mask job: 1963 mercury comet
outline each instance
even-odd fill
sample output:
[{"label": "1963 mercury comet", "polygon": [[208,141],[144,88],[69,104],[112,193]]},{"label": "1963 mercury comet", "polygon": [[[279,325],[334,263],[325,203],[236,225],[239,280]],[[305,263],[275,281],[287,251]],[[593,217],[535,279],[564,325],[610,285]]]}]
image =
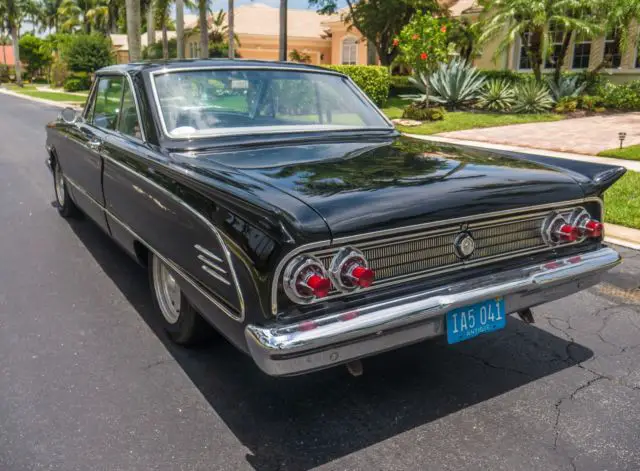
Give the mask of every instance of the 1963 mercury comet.
[{"label": "1963 mercury comet", "polygon": [[112,66],[98,72],[86,106],[80,114],[67,109],[47,127],[48,160],[60,214],[67,218],[83,211],[148,270],[152,293],[166,330],[174,341],[185,345],[200,339],[210,323],[270,375],[294,375],[336,365],[436,336],[445,336],[451,344],[502,328],[507,314],[520,313],[524,320],[531,320],[529,308],[571,294],[597,283],[601,274],[621,261],[618,253],[603,244],[602,193],[625,172],[622,168],[432,144],[400,136],[386,118],[348,78],[331,70],[298,64],[221,60],[169,62]]}]

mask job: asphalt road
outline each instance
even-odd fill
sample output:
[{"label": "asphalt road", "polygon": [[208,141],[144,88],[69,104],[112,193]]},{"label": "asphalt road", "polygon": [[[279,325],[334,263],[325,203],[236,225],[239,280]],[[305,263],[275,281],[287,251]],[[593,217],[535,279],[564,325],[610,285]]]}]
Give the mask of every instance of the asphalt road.
[{"label": "asphalt road", "polygon": [[503,331],[450,347],[441,342],[428,342],[364,361],[364,377],[351,378],[343,367],[292,379],[271,379],[260,372],[250,360],[221,340],[194,352],[172,346],[157,326],[143,270],[131,261],[90,220],[69,223],[56,215],[51,179],[44,165],[44,124],[57,115],[57,109],[0,94],[0,470],[302,470],[316,467],[326,470],[574,470],[640,470],[640,254],[625,249],[626,263],[607,276],[604,283],[590,290],[536,309],[536,325],[526,325],[514,317]]}]

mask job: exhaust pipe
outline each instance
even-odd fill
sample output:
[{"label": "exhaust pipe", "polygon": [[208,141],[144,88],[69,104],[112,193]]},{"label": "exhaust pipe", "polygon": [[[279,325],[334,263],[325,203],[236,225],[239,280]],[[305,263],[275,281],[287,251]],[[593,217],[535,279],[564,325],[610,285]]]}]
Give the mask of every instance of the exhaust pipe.
[{"label": "exhaust pipe", "polygon": [[518,315],[522,321],[528,324],[534,324],[535,322],[532,310],[528,308],[529,309],[522,310],[517,312]]},{"label": "exhaust pipe", "polygon": [[349,373],[350,374],[354,377],[358,377],[363,375],[363,365],[361,361],[362,360],[354,360],[347,363],[346,362],[346,367]]}]

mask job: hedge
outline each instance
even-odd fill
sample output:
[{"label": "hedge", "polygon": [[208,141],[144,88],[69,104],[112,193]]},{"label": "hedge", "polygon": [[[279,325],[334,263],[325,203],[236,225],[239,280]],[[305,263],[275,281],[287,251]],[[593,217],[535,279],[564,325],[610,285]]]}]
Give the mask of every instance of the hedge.
[{"label": "hedge", "polygon": [[403,95],[413,95],[421,93],[409,80],[410,76],[403,76],[391,76],[391,86],[389,95],[393,97]]},{"label": "hedge", "polygon": [[8,66],[4,64],[0,64],[0,83],[7,82],[9,82],[9,76],[10,76],[9,72],[9,68]]},{"label": "hedge", "polygon": [[64,90],[68,92],[73,92],[89,90],[91,86],[91,77],[86,73],[79,72],[69,76],[64,82]]},{"label": "hedge", "polygon": [[362,89],[377,106],[384,106],[389,96],[390,84],[390,75],[388,69],[382,66],[346,65],[333,65],[327,67],[350,77],[358,87]]}]

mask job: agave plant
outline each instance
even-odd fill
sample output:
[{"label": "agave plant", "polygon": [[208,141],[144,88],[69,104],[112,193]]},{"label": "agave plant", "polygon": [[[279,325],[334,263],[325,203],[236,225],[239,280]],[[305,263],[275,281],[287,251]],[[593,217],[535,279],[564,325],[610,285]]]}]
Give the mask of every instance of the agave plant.
[{"label": "agave plant", "polygon": [[560,101],[561,99],[566,97],[571,98],[576,98],[581,95],[587,86],[587,82],[579,83],[580,77],[576,76],[571,77],[561,77],[557,82],[551,77],[547,78],[549,89],[555,101]]},{"label": "agave plant", "polygon": [[554,101],[550,94],[546,84],[532,81],[530,82],[526,82],[517,87],[516,92],[516,100],[512,111],[519,113],[541,113],[550,110],[554,104]]},{"label": "agave plant", "polygon": [[487,82],[482,92],[478,101],[478,106],[489,111],[502,112],[509,111],[513,106],[515,102],[515,91],[509,81],[503,79],[501,80],[495,79]]},{"label": "agave plant", "polygon": [[429,78],[429,82],[432,92],[429,98],[443,105],[452,110],[466,105],[470,105],[478,99],[482,90],[485,80],[477,69],[461,59],[457,58],[447,64],[443,63]]}]

